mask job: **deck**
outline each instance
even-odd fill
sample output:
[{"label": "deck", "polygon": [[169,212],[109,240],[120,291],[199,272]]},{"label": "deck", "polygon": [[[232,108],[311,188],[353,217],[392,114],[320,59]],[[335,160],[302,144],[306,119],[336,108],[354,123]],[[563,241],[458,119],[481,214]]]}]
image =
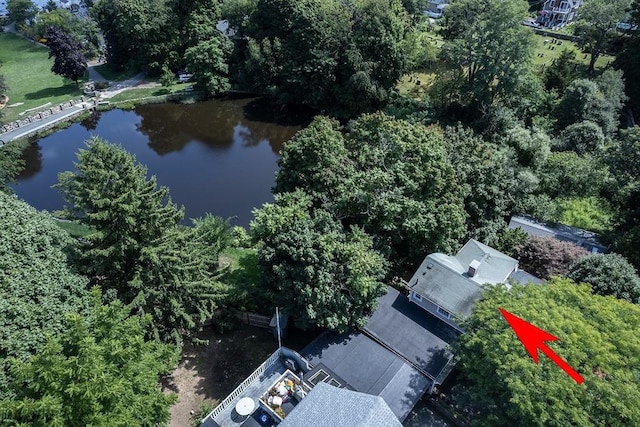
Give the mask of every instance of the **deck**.
[{"label": "deck", "polygon": [[235,405],[238,400],[244,397],[250,397],[256,402],[256,412],[260,411],[258,403],[259,399],[265,392],[287,369],[283,363],[279,352],[277,351],[268,359],[216,408],[202,422],[201,427],[221,427],[254,426],[257,421],[252,417],[253,413],[248,416],[240,416],[235,410]]}]

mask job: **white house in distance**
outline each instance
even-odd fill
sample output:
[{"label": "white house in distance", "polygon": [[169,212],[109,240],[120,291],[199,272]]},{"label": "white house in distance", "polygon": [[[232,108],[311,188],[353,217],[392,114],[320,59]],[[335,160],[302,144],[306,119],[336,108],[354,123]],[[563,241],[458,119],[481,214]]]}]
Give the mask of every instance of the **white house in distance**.
[{"label": "white house in distance", "polygon": [[573,21],[577,15],[576,16],[576,11],[582,4],[584,0],[546,0],[542,10],[538,12],[537,22],[541,25],[547,28],[560,28]]},{"label": "white house in distance", "polygon": [[438,253],[429,254],[425,259],[408,283],[410,289],[409,300],[436,316],[459,331],[464,332],[458,323],[470,315],[475,302],[481,298],[484,286],[505,283],[508,287],[510,282],[529,283],[527,282],[540,283],[540,279],[518,268],[518,261],[471,238],[455,256]]}]

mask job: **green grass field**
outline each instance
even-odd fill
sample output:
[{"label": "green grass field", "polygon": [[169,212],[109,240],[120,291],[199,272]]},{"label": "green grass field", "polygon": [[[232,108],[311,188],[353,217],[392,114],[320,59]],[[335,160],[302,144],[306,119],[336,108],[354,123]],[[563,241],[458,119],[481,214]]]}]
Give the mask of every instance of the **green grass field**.
[{"label": "green grass field", "polygon": [[48,59],[48,50],[44,47],[34,44],[11,33],[0,33],[0,75],[4,76],[8,89],[7,93],[9,97],[8,106],[19,102],[24,104],[14,107],[6,107],[2,109],[2,122],[7,123],[27,115],[22,116],[18,114],[28,109],[38,107],[49,102],[56,104],[79,98],[82,94],[82,81],[79,88],[72,82],[54,74],[51,70],[53,59]]},{"label": "green grass field", "polygon": [[92,68],[95,70],[106,79],[110,81],[117,82],[123,81],[133,77],[139,72],[135,70],[120,70],[116,71],[111,68],[107,63],[95,66]]},{"label": "green grass field", "polygon": [[[535,34],[536,45],[533,56],[533,63],[537,72],[540,73],[547,67],[551,66],[553,60],[559,57],[564,48],[576,52],[576,59],[578,75],[586,77],[586,73],[590,59],[590,55],[584,54],[574,42],[556,39],[554,43],[550,43],[554,38]],[[403,76],[399,82],[397,87],[401,94],[410,96],[418,99],[423,97],[427,92],[437,73],[445,70],[443,64],[435,64],[432,69],[414,73]],[[597,73],[603,71],[606,66],[614,60],[614,57],[607,55],[601,55],[598,59],[595,66]],[[440,49],[444,43],[441,37],[432,32],[428,36],[436,48]],[[415,82],[420,80],[420,86]]]},{"label": "green grass field", "polygon": [[141,88],[130,89],[116,95],[108,100],[112,102],[117,102],[130,100],[134,100],[142,98],[164,95],[180,92],[188,85],[182,84],[177,84],[167,87]]}]

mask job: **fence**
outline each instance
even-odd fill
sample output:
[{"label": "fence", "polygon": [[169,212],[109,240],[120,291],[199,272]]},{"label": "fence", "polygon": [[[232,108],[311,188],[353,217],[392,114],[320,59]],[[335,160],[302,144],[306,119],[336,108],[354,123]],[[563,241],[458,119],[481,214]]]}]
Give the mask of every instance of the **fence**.
[{"label": "fence", "polygon": [[212,421],[221,413],[241,394],[270,367],[276,363],[279,359],[281,354],[281,350],[279,347],[275,352],[248,377],[232,392],[206,417],[201,421],[203,422],[209,417]]},{"label": "fence", "polygon": [[263,328],[270,328],[269,323],[270,325],[271,317],[247,312],[237,312],[236,315],[243,323],[253,326]]}]

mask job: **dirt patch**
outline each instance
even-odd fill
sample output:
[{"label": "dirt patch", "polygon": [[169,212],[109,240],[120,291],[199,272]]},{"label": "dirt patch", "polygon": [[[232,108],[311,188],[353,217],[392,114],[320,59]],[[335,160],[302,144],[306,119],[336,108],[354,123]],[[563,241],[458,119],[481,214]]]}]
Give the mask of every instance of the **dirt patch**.
[{"label": "dirt patch", "polygon": [[[204,401],[215,406],[232,391],[271,354],[277,349],[277,341],[268,330],[239,324],[233,331],[222,334],[216,333],[214,328],[205,328],[198,337],[209,340],[209,344],[199,346],[185,345],[181,361],[173,373],[162,382],[163,391],[178,393],[178,402],[170,408],[171,417],[169,427],[183,427],[191,425],[193,417],[191,413],[198,413]],[[282,344],[291,348],[299,350],[317,335],[295,332]]]}]

